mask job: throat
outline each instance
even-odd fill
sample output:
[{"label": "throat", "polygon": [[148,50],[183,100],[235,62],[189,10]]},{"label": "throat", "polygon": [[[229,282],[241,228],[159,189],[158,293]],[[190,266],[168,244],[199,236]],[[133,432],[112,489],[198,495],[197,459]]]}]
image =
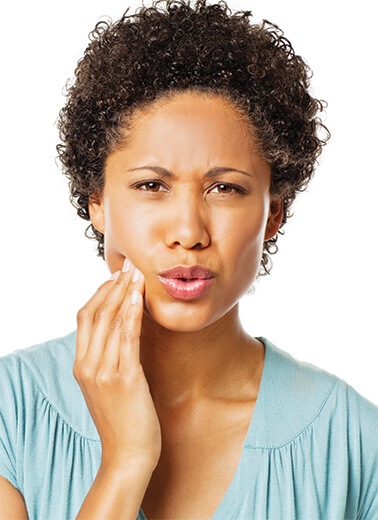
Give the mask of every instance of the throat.
[{"label": "throat", "polygon": [[141,361],[153,398],[165,408],[173,408],[180,403],[189,403],[199,399],[221,399],[225,396],[246,395],[250,398],[253,388],[257,389],[256,376],[263,366],[264,354],[264,347],[260,342],[248,336],[241,327],[230,327],[226,330],[217,324],[197,332],[182,333],[166,330],[159,334],[155,327],[151,330],[144,328],[142,332],[141,345]]}]

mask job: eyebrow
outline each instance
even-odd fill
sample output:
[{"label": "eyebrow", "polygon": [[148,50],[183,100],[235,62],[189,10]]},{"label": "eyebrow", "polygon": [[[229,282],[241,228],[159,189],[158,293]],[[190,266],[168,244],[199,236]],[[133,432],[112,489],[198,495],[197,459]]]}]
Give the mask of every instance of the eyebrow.
[{"label": "eyebrow", "polygon": [[[242,170],[229,167],[214,167],[205,173],[205,177],[209,178],[213,178],[228,172],[237,172],[247,176],[251,177],[251,174]],[[148,165],[145,165],[138,167],[127,170],[127,172],[130,172],[142,170],[149,170],[154,172],[160,176],[166,178],[171,178],[175,177],[173,173],[166,169],[158,166]]]}]

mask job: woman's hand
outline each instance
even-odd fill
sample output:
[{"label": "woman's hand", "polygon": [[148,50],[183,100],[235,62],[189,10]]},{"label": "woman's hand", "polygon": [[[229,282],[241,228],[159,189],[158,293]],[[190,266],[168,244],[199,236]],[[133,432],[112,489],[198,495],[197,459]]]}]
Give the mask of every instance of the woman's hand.
[{"label": "woman's hand", "polygon": [[102,455],[101,470],[119,475],[146,475],[147,483],[158,462],[161,451],[161,435],[160,426],[154,405],[140,360],[139,349],[143,307],[144,279],[142,274],[126,260],[122,272],[115,273],[110,280],[103,284],[78,314],[77,349],[73,372],[82,392],[102,442]]}]

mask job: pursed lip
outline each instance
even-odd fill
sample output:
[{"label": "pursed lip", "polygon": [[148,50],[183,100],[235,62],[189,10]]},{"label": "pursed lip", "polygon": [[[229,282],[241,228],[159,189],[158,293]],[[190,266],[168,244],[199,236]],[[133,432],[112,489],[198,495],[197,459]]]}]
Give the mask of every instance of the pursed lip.
[{"label": "pursed lip", "polygon": [[215,277],[215,273],[212,271],[202,266],[196,265],[191,267],[182,266],[178,266],[162,272],[158,274],[158,277],[166,291],[172,298],[180,300],[193,300],[202,296],[208,292],[211,287]]},{"label": "pursed lip", "polygon": [[195,265],[193,266],[177,266],[173,268],[159,273],[158,276],[163,278],[174,279],[181,279],[185,280],[198,279],[210,279],[215,277],[215,273],[209,269],[199,265]]}]

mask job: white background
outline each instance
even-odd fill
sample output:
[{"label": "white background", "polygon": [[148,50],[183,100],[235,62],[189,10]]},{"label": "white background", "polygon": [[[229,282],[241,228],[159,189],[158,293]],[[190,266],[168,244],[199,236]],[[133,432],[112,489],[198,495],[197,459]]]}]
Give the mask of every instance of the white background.
[{"label": "white background", "polygon": [[[280,25],[298,53],[303,55],[314,71],[313,88],[315,95],[328,101],[327,120],[332,136],[308,193],[302,195],[295,205],[295,214],[284,237],[279,240],[280,252],[274,259],[272,275],[261,280],[254,295],[245,297],[242,303],[242,319],[251,334],[265,336],[282,349],[339,375],[378,404],[377,275],[378,258],[377,245],[377,79],[376,9],[374,0],[363,0],[357,3],[344,2],[289,0],[236,0],[229,2],[230,7],[252,9],[256,22],[265,18]],[[74,329],[76,312],[108,274],[104,262],[96,256],[93,243],[82,235],[86,224],[79,221],[69,203],[67,184],[55,163],[57,135],[55,120],[64,100],[62,91],[87,43],[87,34],[104,14],[117,19],[130,3],[119,0],[106,0],[50,2],[17,2],[8,2],[2,7],[1,40],[1,233],[1,306],[0,355],[64,334]]]}]

